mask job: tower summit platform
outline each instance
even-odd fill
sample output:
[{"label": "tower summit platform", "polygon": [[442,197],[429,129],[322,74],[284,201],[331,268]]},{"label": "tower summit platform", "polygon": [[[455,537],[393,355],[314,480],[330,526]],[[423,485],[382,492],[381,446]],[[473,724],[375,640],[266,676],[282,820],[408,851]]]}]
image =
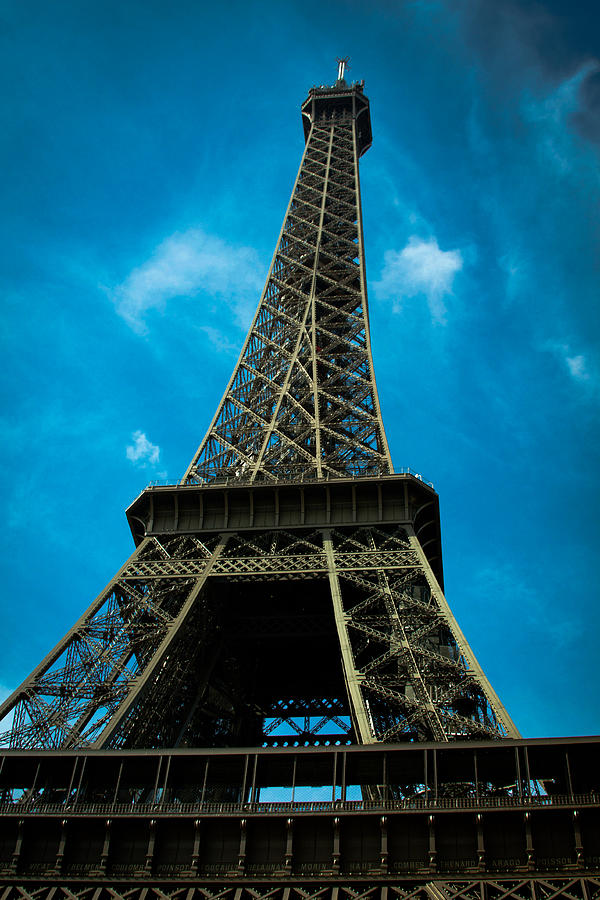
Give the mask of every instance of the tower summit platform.
[{"label": "tower summit platform", "polygon": [[338,59],[338,76],[334,85],[322,85],[311,88],[307,99],[302,105],[302,113],[305,141],[309,139],[312,125],[318,120],[333,119],[337,117],[351,117],[356,123],[357,157],[361,156],[371,145],[372,141],[369,102],[364,93],[364,81],[347,84],[345,74],[349,61],[347,57]]},{"label": "tower summit platform", "polygon": [[316,121],[346,116],[352,117],[356,121],[357,127],[357,137],[358,157],[362,156],[372,145],[372,135],[370,115],[369,100],[364,94],[364,81],[347,84],[345,80],[340,80],[332,86],[316,86],[310,89],[308,97],[301,106],[305,140],[308,141],[312,125]]}]

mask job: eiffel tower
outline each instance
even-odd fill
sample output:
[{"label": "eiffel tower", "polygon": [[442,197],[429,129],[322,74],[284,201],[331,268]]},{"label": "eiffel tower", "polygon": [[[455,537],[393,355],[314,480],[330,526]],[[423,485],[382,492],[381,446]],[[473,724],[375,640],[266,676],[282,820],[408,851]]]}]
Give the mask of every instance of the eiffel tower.
[{"label": "eiffel tower", "polygon": [[[584,900],[600,897],[599,799],[594,775],[599,739],[523,740],[485,676],[444,597],[438,498],[433,486],[409,470],[394,473],[380,410],[370,347],[358,163],[371,144],[370,106],[361,82],[346,82],[346,60],[340,60],[336,83],[312,88],[302,107],[305,148],[259,306],[229,384],[204,438],[179,484],[148,487],[126,510],[136,550],[70,630],[0,709],[0,871],[5,899],[176,898],[191,900],[346,900],[399,898],[540,900],[558,896]],[[298,803],[298,789],[326,785],[330,799]]]},{"label": "eiffel tower", "polygon": [[370,743],[517,736],[517,731],[474,657],[443,595],[437,496],[433,488],[412,474],[394,474],[377,395],[369,338],[358,164],[371,143],[369,104],[361,84],[346,84],[343,60],[335,86],[313,89],[302,108],[306,145],[264,291],[232,378],[205,437],[179,485],[147,489],[127,511],[138,548],[88,610],[2,708],[3,716],[14,709],[14,723],[3,739],[10,747],[97,748],[273,745],[285,730],[293,743]]}]

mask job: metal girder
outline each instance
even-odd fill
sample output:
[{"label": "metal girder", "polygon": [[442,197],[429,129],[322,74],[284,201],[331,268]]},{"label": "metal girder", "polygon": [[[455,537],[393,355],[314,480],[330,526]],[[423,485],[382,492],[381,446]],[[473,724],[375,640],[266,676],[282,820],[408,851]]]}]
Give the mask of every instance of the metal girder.
[{"label": "metal girder", "polygon": [[206,547],[186,538],[178,544],[190,548],[195,555],[202,554],[200,574],[175,579],[167,573],[161,578],[148,580],[141,574],[131,575],[131,568],[153,557],[158,562],[166,563],[164,546],[156,538],[144,541],[125,565],[57,646],[22,684],[0,707],[0,723],[12,712],[13,718],[10,730],[0,734],[0,746],[39,747],[45,748],[98,745],[105,735],[113,732],[122,715],[140,695],[183,623],[214,560],[225,542],[213,537]]},{"label": "metal girder", "polygon": [[297,879],[288,882],[284,877],[274,884],[263,879],[246,879],[240,884],[228,880],[207,879],[202,883],[179,884],[147,876],[141,885],[139,879],[120,878],[109,885],[67,881],[59,876],[49,881],[16,882],[5,887],[0,895],[0,900],[554,900],[559,897],[568,900],[598,900],[600,896],[600,880],[592,875],[570,877],[480,878],[476,876],[465,878],[408,879],[379,881],[373,877],[359,880],[346,877],[313,880]]},{"label": "metal girder", "polygon": [[[187,722],[193,708],[222,721],[250,715],[266,738],[276,719],[292,721],[299,713],[283,714],[276,694],[269,702],[213,672],[217,656],[252,660],[252,639],[272,648],[283,641],[295,641],[300,654],[303,641],[322,640],[321,653],[340,661],[349,704],[341,715],[350,715],[358,742],[518,736],[515,728],[489,684],[456,623],[413,531],[407,527],[381,526],[330,529],[250,532],[199,539],[185,536],[146,540],[55,650],[0,709],[1,716],[15,709],[13,725],[2,741],[13,747],[127,746],[154,745],[180,719],[181,740],[191,739]],[[287,608],[274,600],[261,610],[260,584],[267,595],[285,596],[283,585],[304,582],[320,586],[323,598],[313,612]],[[243,596],[244,585],[256,584],[253,605],[230,622],[224,585]],[[319,702],[303,691],[306,675],[300,670],[290,683],[296,702],[320,718]],[[330,696],[332,686],[324,683],[317,693],[323,698]],[[205,593],[212,583],[214,599]]]}]

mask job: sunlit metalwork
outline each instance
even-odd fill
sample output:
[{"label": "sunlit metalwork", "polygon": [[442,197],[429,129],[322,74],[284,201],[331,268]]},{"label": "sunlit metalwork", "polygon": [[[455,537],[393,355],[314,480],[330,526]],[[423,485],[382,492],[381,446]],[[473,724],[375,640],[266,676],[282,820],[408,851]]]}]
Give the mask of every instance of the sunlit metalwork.
[{"label": "sunlit metalwork", "polygon": [[369,105],[361,83],[347,85],[343,77],[346,61],[340,61],[341,75],[333,87],[313,88],[302,108],[306,146],[260,304],[223,400],[179,487],[145,491],[127,512],[139,547],[78,622],[0,710],[14,719],[0,739],[5,746],[28,748],[271,745],[290,734],[300,743],[349,742],[364,743],[517,736],[516,730],[473,655],[443,595],[437,494],[413,474],[394,475],[377,396],[369,337],[360,200],[358,161],[371,144]]},{"label": "sunlit metalwork", "polygon": [[210,427],[180,483],[147,488],[126,511],[137,549],[73,627],[0,709],[0,863],[4,900],[365,900],[535,900],[600,898],[600,801],[595,774],[598,738],[523,740],[487,680],[444,597],[438,498],[433,486],[408,470],[394,473],[379,406],[370,347],[357,161],[371,144],[369,105],[361,84],[345,83],[346,59],[340,59],[336,85],[313,88],[302,108],[306,146],[260,304],[235,370]]}]

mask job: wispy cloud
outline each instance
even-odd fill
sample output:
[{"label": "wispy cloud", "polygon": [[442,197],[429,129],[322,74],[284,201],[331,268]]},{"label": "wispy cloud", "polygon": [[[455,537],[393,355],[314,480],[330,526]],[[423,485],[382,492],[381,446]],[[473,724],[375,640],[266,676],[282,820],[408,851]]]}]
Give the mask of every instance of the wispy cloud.
[{"label": "wispy cloud", "polygon": [[558,342],[546,342],[544,349],[552,351],[572,379],[577,383],[590,385],[597,382],[596,375],[592,364],[589,360],[586,354],[579,352],[573,350],[570,344]]},{"label": "wispy cloud", "polygon": [[232,341],[219,329],[209,325],[203,325],[198,328],[207,335],[212,346],[220,353],[237,356],[240,351],[240,346],[239,341]]},{"label": "wispy cloud", "polygon": [[565,359],[569,372],[575,380],[589,380],[590,374],[587,368],[587,363],[584,354],[579,354],[575,356],[566,356]]},{"label": "wispy cloud", "polygon": [[126,446],[126,458],[136,465],[144,467],[147,465],[157,465],[160,455],[160,447],[150,442],[144,432],[138,430],[132,434],[133,444]]},{"label": "wispy cloud", "polygon": [[217,297],[226,304],[239,324],[246,325],[253,309],[262,283],[262,269],[255,251],[249,247],[230,245],[217,236],[205,233],[202,229],[196,228],[171,235],[158,246],[148,260],[133,270],[122,283],[109,292],[118,313],[136,333],[143,334],[148,332],[146,316],[150,310],[162,311],[168,301],[178,297],[189,297],[204,293]]},{"label": "wispy cloud", "polygon": [[463,257],[460,250],[441,250],[435,237],[425,240],[412,235],[406,245],[401,251],[391,250],[386,251],[380,280],[373,284],[375,293],[382,299],[392,299],[394,311],[399,312],[402,307],[402,299],[415,297],[421,295],[426,298],[433,321],[439,324],[445,324],[447,320],[447,309],[444,298],[452,294],[454,276],[463,268]]}]

